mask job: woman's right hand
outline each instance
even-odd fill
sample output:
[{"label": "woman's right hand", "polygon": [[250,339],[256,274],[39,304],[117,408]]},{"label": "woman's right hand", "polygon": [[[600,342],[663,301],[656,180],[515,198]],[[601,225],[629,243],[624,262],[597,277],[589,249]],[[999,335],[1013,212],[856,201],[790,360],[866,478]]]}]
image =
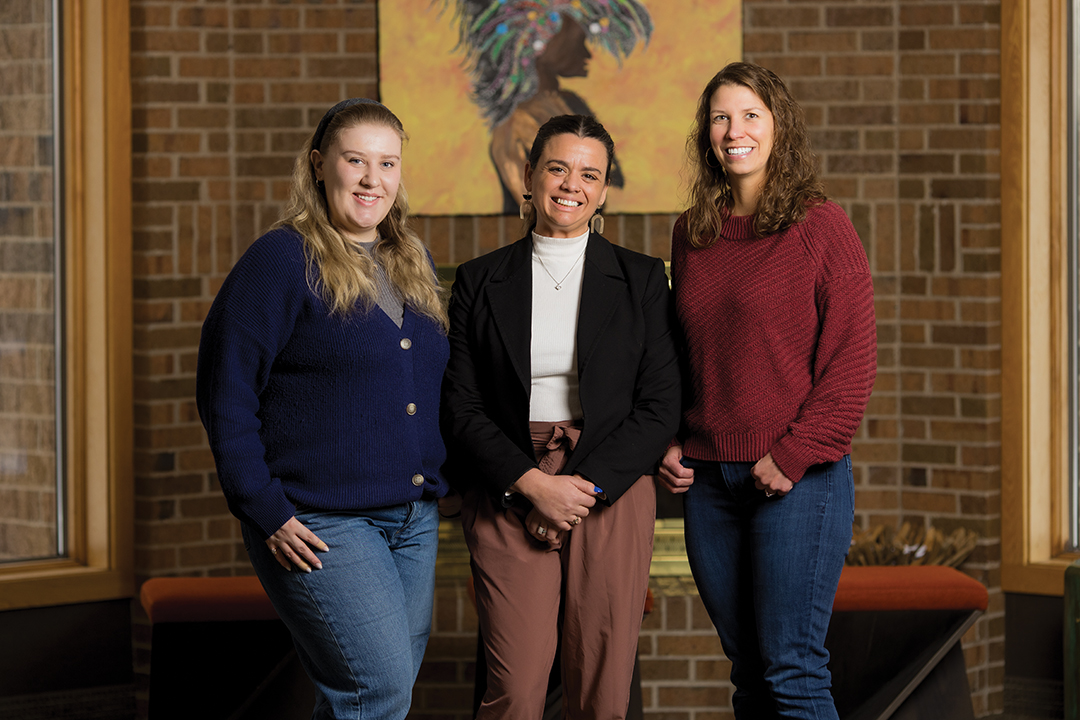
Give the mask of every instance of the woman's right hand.
[{"label": "woman's right hand", "polygon": [[322,563],[311,548],[313,546],[324,552],[329,550],[328,546],[324,543],[294,516],[265,541],[272,554],[279,564],[287,570],[291,571],[293,565],[305,572],[310,572],[314,569],[322,569]]},{"label": "woman's right hand", "polygon": [[547,543],[549,549],[555,550],[561,548],[562,544],[561,532],[557,529],[552,521],[541,514],[534,507],[528,514],[525,521],[526,534],[534,540]]},{"label": "woman's right hand", "polygon": [[563,531],[568,531],[589,514],[589,510],[596,502],[597,489],[595,485],[579,475],[548,475],[535,467],[527,472],[513,484],[512,490],[525,496],[539,513],[553,522],[556,529]]},{"label": "woman's right hand", "polygon": [[686,492],[693,483],[694,479],[694,469],[684,467],[681,462],[683,455],[681,445],[676,445],[669,448],[663,458],[659,468],[658,476],[662,485],[671,493],[677,494]]}]

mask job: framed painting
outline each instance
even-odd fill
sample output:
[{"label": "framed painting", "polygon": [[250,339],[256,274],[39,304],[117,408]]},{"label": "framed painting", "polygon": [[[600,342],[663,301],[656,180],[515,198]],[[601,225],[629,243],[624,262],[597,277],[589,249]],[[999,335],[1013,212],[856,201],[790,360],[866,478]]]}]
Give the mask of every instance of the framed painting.
[{"label": "framed painting", "polygon": [[719,68],[742,57],[740,0],[396,0],[379,4],[379,71],[381,100],[400,117],[410,137],[404,169],[413,215],[515,214],[522,197],[524,164],[536,130],[547,118],[564,113],[595,114],[617,143],[606,210],[612,213],[670,213],[682,209],[685,144],[700,91]]}]

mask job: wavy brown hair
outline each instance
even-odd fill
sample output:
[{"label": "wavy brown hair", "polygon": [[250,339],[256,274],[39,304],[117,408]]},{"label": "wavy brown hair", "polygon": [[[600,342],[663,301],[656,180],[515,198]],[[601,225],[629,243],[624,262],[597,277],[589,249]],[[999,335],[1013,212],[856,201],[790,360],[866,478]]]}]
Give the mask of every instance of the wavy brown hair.
[{"label": "wavy brown hair", "polygon": [[804,219],[809,206],[826,201],[826,195],[818,177],[802,109],[792,97],[781,79],[768,69],[747,62],[735,62],[726,66],[709,81],[698,100],[693,129],[687,140],[687,154],[690,178],[689,207],[686,213],[688,238],[695,247],[706,247],[714,242],[724,220],[730,216],[734,203],[730,182],[726,172],[715,155],[711,165],[706,159],[713,154],[710,142],[710,109],[712,97],[718,88],[725,85],[745,86],[756,94],[773,115],[774,126],[772,151],[766,165],[766,177],[754,217],[754,230],[760,237],[776,233]]},{"label": "wavy brown hair", "polygon": [[[335,144],[343,131],[362,125],[370,124],[391,128],[405,143],[407,136],[399,119],[386,106],[373,102],[363,102],[342,109],[331,117],[317,148],[312,148],[315,132],[307,139],[294,164],[289,197],[280,219],[274,226],[291,226],[303,237],[309,286],[321,296],[334,313],[346,316],[361,308],[367,312],[377,303],[376,262],[366,252],[358,252],[331,223],[324,189],[319,186],[310,157],[311,150],[316,149],[325,157],[329,156],[328,148]],[[400,183],[392,209],[378,226],[379,239],[374,249],[374,255],[383,266],[388,278],[410,308],[434,320],[445,331],[448,327],[447,313],[441,290],[422,241],[408,226],[408,201],[404,183]]]}]

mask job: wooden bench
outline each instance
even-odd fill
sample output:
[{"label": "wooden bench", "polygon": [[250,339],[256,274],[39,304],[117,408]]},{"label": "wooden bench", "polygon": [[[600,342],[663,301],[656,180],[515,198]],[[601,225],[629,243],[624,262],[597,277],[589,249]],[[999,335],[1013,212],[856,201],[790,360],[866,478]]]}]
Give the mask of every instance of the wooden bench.
[{"label": "wooden bench", "polygon": [[[937,566],[843,568],[826,645],[832,654],[833,692],[841,719],[849,720],[917,720],[925,717],[974,718],[960,639],[987,607],[988,595],[981,583],[953,569]],[[155,578],[143,584],[140,600],[153,625],[149,719],[307,717],[314,702],[312,688],[295,655],[289,635],[255,577]]]}]

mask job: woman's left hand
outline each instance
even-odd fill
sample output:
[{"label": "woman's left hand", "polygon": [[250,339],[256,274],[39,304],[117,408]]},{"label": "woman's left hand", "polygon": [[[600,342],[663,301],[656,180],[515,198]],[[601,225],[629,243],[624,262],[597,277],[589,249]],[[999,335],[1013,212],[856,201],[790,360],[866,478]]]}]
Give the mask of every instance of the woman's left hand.
[{"label": "woman's left hand", "polygon": [[526,517],[525,524],[526,531],[531,539],[542,542],[547,542],[551,550],[560,548],[562,544],[561,533],[552,521],[544,516],[534,508],[530,511]]},{"label": "woman's left hand", "polygon": [[764,491],[767,497],[775,495],[784,496],[793,489],[794,483],[778,468],[770,453],[755,464],[751,470],[751,474],[755,479],[755,487]]}]

